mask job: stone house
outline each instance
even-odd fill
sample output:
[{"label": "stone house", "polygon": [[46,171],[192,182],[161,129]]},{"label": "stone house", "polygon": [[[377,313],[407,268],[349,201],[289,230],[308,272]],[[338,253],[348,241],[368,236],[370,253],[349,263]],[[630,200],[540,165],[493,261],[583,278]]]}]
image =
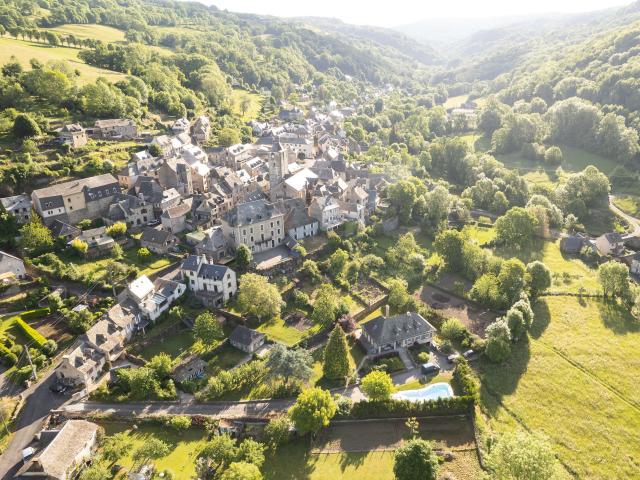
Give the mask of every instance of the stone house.
[{"label": "stone house", "polygon": [[172,233],[164,230],[159,230],[149,227],[145,227],[140,238],[140,245],[152,252],[159,255],[164,255],[168,253],[170,248],[174,247],[179,243],[179,239]]},{"label": "stone house", "polygon": [[430,343],[436,330],[426,319],[416,312],[407,312],[407,313],[386,318],[381,315],[372,320],[367,322],[362,325],[362,334],[359,340],[370,354],[377,354],[394,351],[400,348],[406,348],[416,344],[425,344]]},{"label": "stone house", "polygon": [[84,128],[80,124],[76,123],[77,124],[67,124],[58,130],[58,137],[62,143],[70,146],[73,148],[78,148],[86,145],[88,140],[87,134]]},{"label": "stone house", "polygon": [[281,245],[285,236],[284,229],[284,214],[276,205],[265,200],[261,199],[236,205],[229,213],[222,218],[222,225],[224,236],[235,249],[242,244],[246,245],[252,252],[263,252]]},{"label": "stone house", "polygon": [[189,289],[201,300],[208,306],[218,307],[222,306],[237,293],[237,281],[235,272],[227,266],[216,264],[204,255],[190,255],[183,262],[181,266],[182,277]]},{"label": "stone house", "polygon": [[233,331],[229,337],[229,343],[236,348],[247,353],[255,353],[265,342],[266,336],[262,333],[246,327],[242,325],[238,325]]},{"label": "stone house", "polygon": [[24,263],[22,259],[6,252],[0,251],[0,277],[4,279],[8,279],[11,277],[19,279],[24,279],[26,276],[26,271]]}]

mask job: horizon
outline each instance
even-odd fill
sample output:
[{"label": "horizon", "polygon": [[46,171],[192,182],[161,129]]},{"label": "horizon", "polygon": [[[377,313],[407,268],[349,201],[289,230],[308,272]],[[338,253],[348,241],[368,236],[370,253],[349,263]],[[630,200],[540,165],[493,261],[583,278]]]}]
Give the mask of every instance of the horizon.
[{"label": "horizon", "polygon": [[236,13],[258,14],[289,18],[302,17],[315,17],[336,18],[346,23],[392,28],[429,20],[449,21],[454,20],[497,19],[512,17],[520,17],[558,14],[559,15],[583,13],[628,5],[634,2],[626,0],[540,0],[533,5],[526,5],[506,0],[491,0],[480,3],[469,0],[456,0],[435,4],[416,4],[410,0],[397,0],[390,9],[383,4],[372,5],[361,2],[346,2],[335,0],[327,0],[321,4],[288,0],[277,0],[268,4],[261,0],[199,0],[206,5],[213,5],[221,9]]}]

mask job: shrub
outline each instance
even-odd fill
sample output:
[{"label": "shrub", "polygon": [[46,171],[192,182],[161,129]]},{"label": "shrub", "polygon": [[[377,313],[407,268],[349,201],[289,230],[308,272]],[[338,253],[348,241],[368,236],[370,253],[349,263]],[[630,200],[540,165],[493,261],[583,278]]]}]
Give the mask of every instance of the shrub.
[{"label": "shrub", "polygon": [[58,347],[57,343],[53,340],[52,339],[48,339],[42,347],[42,352],[46,354],[47,356],[51,356],[57,351]]},{"label": "shrub", "polygon": [[445,339],[452,341],[461,341],[466,330],[465,326],[458,319],[454,318],[450,318],[445,321],[441,327],[440,332],[440,336]]},{"label": "shrub", "polygon": [[387,418],[395,416],[430,416],[465,414],[470,412],[475,402],[474,398],[470,396],[458,396],[450,398],[443,398],[431,401],[415,402],[404,400],[362,401],[354,403],[350,416],[354,418]]},{"label": "shrub", "polygon": [[177,431],[182,431],[186,430],[191,427],[192,421],[190,417],[185,415],[176,415],[178,416],[173,416],[167,419],[165,423],[167,426],[172,428]]},{"label": "shrub", "polygon": [[25,335],[32,341],[40,348],[44,346],[47,341],[45,337],[32,327],[25,322],[23,318],[25,318],[24,315],[16,317],[16,323]]},{"label": "shrub", "polygon": [[469,396],[477,399],[479,391],[479,385],[466,359],[459,358],[452,374],[452,384],[456,393],[462,396]]}]

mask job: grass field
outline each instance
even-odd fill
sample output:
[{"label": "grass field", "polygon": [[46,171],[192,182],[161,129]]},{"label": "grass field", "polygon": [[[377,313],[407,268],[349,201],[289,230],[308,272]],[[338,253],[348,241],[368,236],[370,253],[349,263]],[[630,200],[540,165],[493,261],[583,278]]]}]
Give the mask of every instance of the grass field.
[{"label": "grass field", "polygon": [[[193,428],[179,434],[172,430],[164,427],[143,425],[136,430],[129,429],[129,425],[118,423],[108,423],[103,425],[107,435],[125,431],[133,442],[128,455],[118,460],[118,464],[128,471],[133,465],[131,457],[133,453],[150,438],[158,438],[170,445],[170,454],[153,462],[158,472],[168,470],[173,474],[173,478],[186,480],[194,478],[196,458],[206,442],[206,433],[202,430]],[[126,478],[126,473],[124,469],[121,474],[113,478]]]},{"label": "grass field", "polygon": [[300,330],[294,327],[286,325],[283,319],[279,317],[278,318],[265,322],[256,329],[265,334],[271,339],[285,344],[286,345],[290,346],[295,344],[304,338],[318,332],[321,328],[321,324],[315,324],[310,328],[306,330]]},{"label": "grass field", "polygon": [[[258,115],[262,106],[263,98],[257,94],[238,89],[233,89],[232,96],[233,108],[236,113],[241,116],[244,121],[249,121],[257,118]],[[248,101],[248,107],[243,115],[242,106],[244,101]]]},{"label": "grass field", "polygon": [[495,254],[506,259],[516,256],[526,264],[536,260],[544,262],[554,275],[553,284],[549,290],[576,293],[582,285],[588,291],[595,292],[600,290],[599,284],[596,277],[596,270],[592,268],[579,259],[563,255],[557,242],[538,240],[531,249],[517,250],[503,246],[494,249]]},{"label": "grass field", "polygon": [[77,38],[86,39],[93,39],[102,41],[108,43],[123,42],[125,39],[125,35],[123,31],[112,27],[102,25],[90,24],[67,24],[45,29],[45,30],[55,32],[62,36],[66,36],[73,35]]},{"label": "grass field", "polygon": [[[161,257],[153,254],[149,258],[147,262],[142,263],[137,256],[137,248],[124,250],[123,262],[134,265],[140,269],[139,276],[144,275],[149,275],[162,268],[166,267],[171,264],[171,260],[165,257]],[[95,260],[74,261],[81,275],[85,276],[93,282],[105,279],[107,272],[106,267],[112,260],[109,256]]]},{"label": "grass field", "polygon": [[467,101],[469,95],[465,94],[453,97],[449,97],[443,105],[445,109],[453,108],[457,108],[461,107],[462,104]]},{"label": "grass field", "polygon": [[123,79],[125,75],[121,73],[115,72],[94,67],[86,64],[78,59],[79,49],[64,47],[53,47],[40,43],[18,40],[4,37],[0,39],[0,64],[6,63],[12,56],[16,57],[23,67],[30,68],[29,60],[34,58],[44,63],[51,61],[61,61],[68,62],[73,68],[78,70],[80,74],[79,83],[89,83],[101,76],[113,82]]},{"label": "grass field", "polygon": [[560,459],[576,473],[576,478],[603,479],[636,479],[640,463],[640,443],[631,441],[640,429],[640,395],[637,388],[637,373],[640,367],[636,350],[640,337],[640,328],[623,309],[597,301],[586,301],[570,297],[544,298],[534,306],[536,317],[529,341],[516,345],[511,358],[504,365],[482,365],[482,401],[490,429],[497,432],[523,427],[546,434],[553,442]]}]

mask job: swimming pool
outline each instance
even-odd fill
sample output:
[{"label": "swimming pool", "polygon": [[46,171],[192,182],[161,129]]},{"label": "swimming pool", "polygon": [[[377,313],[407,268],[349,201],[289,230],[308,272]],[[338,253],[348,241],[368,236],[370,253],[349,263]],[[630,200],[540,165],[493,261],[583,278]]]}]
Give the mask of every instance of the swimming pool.
[{"label": "swimming pool", "polygon": [[402,391],[393,394],[392,398],[399,400],[420,401],[435,400],[441,398],[450,398],[454,396],[451,386],[447,383],[443,382],[439,382],[419,389]]}]

